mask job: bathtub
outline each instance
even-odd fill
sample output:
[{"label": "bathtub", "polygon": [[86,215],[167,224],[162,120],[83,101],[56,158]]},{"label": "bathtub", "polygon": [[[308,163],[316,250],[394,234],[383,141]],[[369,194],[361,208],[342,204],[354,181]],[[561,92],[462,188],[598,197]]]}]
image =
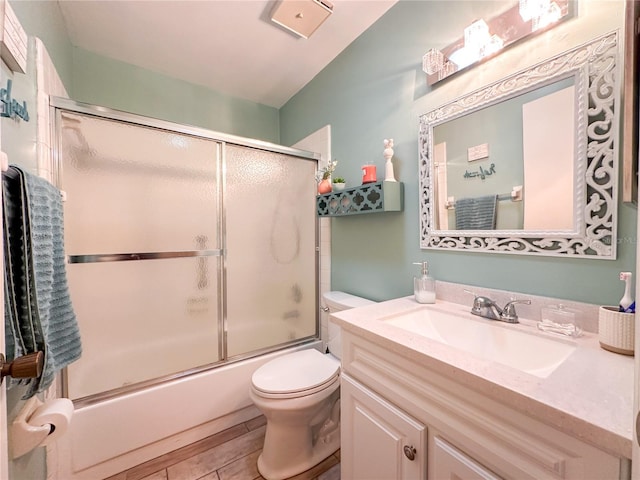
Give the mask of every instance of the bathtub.
[{"label": "bathtub", "polygon": [[49,479],[82,480],[93,480],[105,478],[248,420],[260,414],[249,398],[250,378],[256,369],[267,361],[285,353],[307,348],[321,348],[320,340],[218,367],[213,369],[76,409],[67,433],[59,438],[54,444],[47,446],[47,470]]}]

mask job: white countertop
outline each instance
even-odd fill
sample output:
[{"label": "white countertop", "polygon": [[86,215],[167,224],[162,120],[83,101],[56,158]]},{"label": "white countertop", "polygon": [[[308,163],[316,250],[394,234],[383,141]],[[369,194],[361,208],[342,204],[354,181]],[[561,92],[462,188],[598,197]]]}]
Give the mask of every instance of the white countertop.
[{"label": "white countertop", "polygon": [[[331,319],[342,328],[459,382],[487,396],[619,457],[632,458],[632,445],[634,368],[634,358],[603,350],[599,345],[597,334],[587,333],[576,339],[537,331],[536,322],[520,318],[519,325],[485,320],[505,328],[512,328],[575,343],[577,348],[561,365],[546,378],[540,378],[495,362],[473,356],[469,353],[375,319],[416,309],[420,305],[410,296],[332,314]],[[463,315],[470,314],[470,306],[438,301],[436,305]]]}]

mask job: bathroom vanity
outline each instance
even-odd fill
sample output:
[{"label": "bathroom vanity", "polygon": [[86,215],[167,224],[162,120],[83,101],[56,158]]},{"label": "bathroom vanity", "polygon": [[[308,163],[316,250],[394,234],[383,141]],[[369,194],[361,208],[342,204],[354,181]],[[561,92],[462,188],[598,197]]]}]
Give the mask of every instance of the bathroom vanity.
[{"label": "bathroom vanity", "polygon": [[371,480],[376,479],[514,478],[521,479],[629,479],[632,435],[633,359],[599,349],[597,335],[588,333],[576,340],[537,331],[535,322],[524,320],[514,326],[470,315],[468,306],[439,301],[434,305],[420,305],[410,296],[332,315],[331,319],[343,329],[341,414],[342,418],[342,478]]}]

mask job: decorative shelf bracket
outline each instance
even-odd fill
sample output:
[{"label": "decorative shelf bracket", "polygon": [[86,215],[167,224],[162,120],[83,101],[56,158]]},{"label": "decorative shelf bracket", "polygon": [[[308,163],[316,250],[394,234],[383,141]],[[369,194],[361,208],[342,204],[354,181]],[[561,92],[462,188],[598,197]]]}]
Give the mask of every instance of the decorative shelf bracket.
[{"label": "decorative shelf bracket", "polygon": [[317,216],[342,216],[371,213],[377,213],[403,210],[403,186],[402,182],[383,181],[354,187],[317,196]]}]

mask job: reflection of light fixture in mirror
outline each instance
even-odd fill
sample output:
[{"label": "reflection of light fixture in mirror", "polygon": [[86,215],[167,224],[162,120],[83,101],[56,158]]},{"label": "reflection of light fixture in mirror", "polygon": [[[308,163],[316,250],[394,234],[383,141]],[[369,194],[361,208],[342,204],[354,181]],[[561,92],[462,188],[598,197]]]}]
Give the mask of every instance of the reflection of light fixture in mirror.
[{"label": "reflection of light fixture in mirror", "polygon": [[490,37],[488,24],[484,20],[480,19],[475,21],[464,29],[464,42],[465,48],[479,50],[486,43],[487,43]]},{"label": "reflection of light fixture in mirror", "polygon": [[427,75],[427,84],[431,85],[484,59],[495,54],[504,48],[532,34],[537,34],[561,20],[571,18],[576,15],[578,2],[571,0],[520,0],[506,10],[494,17],[489,19],[476,20],[465,28],[463,37],[451,44],[443,48],[432,48],[423,57],[422,67]]},{"label": "reflection of light fixture in mirror", "polygon": [[558,21],[562,16],[562,12],[560,7],[555,1],[549,0],[519,0],[519,14],[525,22],[532,21],[532,31],[538,30]]}]

